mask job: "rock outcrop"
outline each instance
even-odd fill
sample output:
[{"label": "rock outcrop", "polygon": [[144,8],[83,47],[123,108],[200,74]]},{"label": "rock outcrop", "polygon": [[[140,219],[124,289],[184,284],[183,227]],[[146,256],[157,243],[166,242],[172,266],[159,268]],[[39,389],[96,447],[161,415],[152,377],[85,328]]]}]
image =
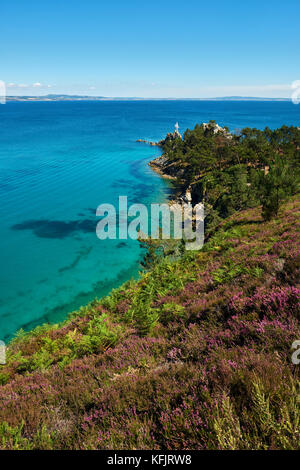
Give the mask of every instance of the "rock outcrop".
[{"label": "rock outcrop", "polygon": [[182,139],[182,137],[180,133],[175,128],[175,131],[167,134],[167,136],[163,139],[162,140],[157,142],[145,140],[143,139],[137,139],[137,141],[135,142],[141,143],[145,143],[152,146],[158,146],[163,147],[164,144],[168,141],[170,141],[175,140],[179,138]]},{"label": "rock outcrop", "polygon": [[227,138],[232,139],[232,136],[229,131],[225,128],[223,128],[213,121],[212,121],[208,123],[202,123],[202,126],[204,130],[204,132],[208,132],[211,131],[215,134],[220,133],[227,137]]},{"label": "rock outcrop", "polygon": [[149,141],[147,140],[139,139],[135,142],[141,143],[145,143],[151,146],[161,146],[160,142]]}]

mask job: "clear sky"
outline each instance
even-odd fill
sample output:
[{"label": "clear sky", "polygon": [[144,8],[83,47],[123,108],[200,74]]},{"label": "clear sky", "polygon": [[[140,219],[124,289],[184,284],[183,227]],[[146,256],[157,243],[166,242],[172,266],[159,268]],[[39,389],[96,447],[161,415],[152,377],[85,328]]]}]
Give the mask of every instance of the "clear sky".
[{"label": "clear sky", "polygon": [[60,93],[105,96],[178,97],[207,97],[241,95],[246,96],[289,97],[291,93],[290,86],[293,81],[300,80],[300,0],[209,0],[205,1],[133,0],[1,0],[0,11],[0,80],[7,82],[7,95]]}]

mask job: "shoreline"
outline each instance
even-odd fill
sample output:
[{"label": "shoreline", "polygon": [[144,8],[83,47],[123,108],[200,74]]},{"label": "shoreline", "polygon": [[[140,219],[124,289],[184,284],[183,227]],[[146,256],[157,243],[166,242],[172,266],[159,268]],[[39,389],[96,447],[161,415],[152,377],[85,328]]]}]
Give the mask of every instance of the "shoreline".
[{"label": "shoreline", "polygon": [[164,168],[162,163],[160,162],[163,156],[162,154],[161,156],[154,159],[149,162],[148,163],[151,169],[162,177],[169,180],[174,181],[178,180],[177,179],[176,177],[169,174],[164,171]]},{"label": "shoreline", "polygon": [[[89,301],[81,303],[74,307],[66,308],[66,302],[45,312],[39,318],[35,318],[17,327],[17,329],[12,333],[7,334],[1,339],[5,340],[7,347],[14,339],[19,331],[24,330],[25,334],[28,334],[40,327],[47,325],[51,326],[58,325],[62,325],[69,320],[70,316],[75,312],[79,312],[82,308],[86,308],[91,303],[98,299],[104,298],[110,295],[112,291],[119,288],[124,284],[133,279],[137,280],[140,279],[140,259],[136,266],[131,265],[128,271],[135,274],[128,277],[120,274],[121,282],[118,278],[116,283],[109,288],[110,281],[107,284],[108,290],[102,280],[97,280],[95,284],[104,284],[102,289],[106,290],[99,295],[95,294]],[[176,178],[163,173],[163,172],[160,173],[158,167],[156,171],[150,164],[154,161],[159,159],[163,156],[161,155],[150,161],[145,161],[146,165],[151,167],[150,168],[166,180],[176,180]],[[60,319],[51,320],[51,313],[52,309],[56,311],[60,310],[63,312]],[[172,188],[171,187],[167,197],[160,202],[162,203],[170,203],[172,196]],[[144,141],[140,139],[136,141],[151,145],[149,141]],[[153,142],[152,146],[161,146],[159,142]],[[69,305],[73,304],[74,298],[72,300]]]},{"label": "shoreline", "polygon": [[187,203],[192,203],[192,197],[190,188],[188,188],[184,191],[183,191],[177,176],[168,174],[166,171],[166,167],[169,167],[164,163],[168,162],[167,158],[164,154],[152,160],[148,164],[151,169],[161,177],[166,180],[170,181],[173,185],[174,189],[173,197],[169,199],[168,203],[171,207],[173,204],[177,204],[181,205]]}]

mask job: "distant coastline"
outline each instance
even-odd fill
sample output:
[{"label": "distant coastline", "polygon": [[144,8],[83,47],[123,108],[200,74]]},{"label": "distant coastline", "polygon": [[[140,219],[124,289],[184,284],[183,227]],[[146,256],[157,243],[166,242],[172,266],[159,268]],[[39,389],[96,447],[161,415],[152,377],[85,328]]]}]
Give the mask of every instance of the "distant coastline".
[{"label": "distant coastline", "polygon": [[7,96],[6,99],[8,101],[26,101],[30,102],[45,101],[49,102],[52,101],[272,101],[277,102],[290,101],[290,98],[277,98],[255,97],[230,96],[226,97],[198,98],[176,98],[172,97],[160,98],[128,97],[110,97],[98,96],[76,95],[47,94],[49,95],[37,96]]}]

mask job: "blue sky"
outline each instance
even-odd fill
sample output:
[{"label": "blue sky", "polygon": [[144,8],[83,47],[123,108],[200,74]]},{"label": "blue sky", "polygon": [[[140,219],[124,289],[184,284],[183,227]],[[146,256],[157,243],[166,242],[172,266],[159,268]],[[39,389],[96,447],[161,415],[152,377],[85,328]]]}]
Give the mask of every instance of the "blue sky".
[{"label": "blue sky", "polygon": [[172,1],[166,0],[139,1],[65,0],[1,0],[0,52],[0,79],[6,82],[8,95],[60,93],[111,96],[174,97],[206,97],[239,95],[252,96],[289,97],[291,93],[290,86],[293,81],[300,79],[300,30],[299,26],[300,0],[271,1],[257,0]]}]

